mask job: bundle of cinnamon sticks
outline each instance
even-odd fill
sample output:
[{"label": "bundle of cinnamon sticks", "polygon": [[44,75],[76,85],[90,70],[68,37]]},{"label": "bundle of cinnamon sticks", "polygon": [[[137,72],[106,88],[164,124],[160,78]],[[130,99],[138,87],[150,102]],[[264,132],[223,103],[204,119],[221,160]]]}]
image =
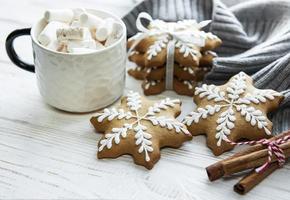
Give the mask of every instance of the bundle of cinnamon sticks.
[{"label": "bundle of cinnamon sticks", "polygon": [[[280,167],[277,161],[277,157],[274,155],[271,156],[271,162],[267,168],[261,172],[256,172],[255,168],[259,167],[268,161],[268,151],[265,145],[260,144],[256,144],[245,149],[225,159],[211,165],[206,168],[209,180],[212,181],[216,180],[225,176],[229,176],[236,173],[242,172],[246,170],[253,169],[250,173],[240,180],[234,187],[234,191],[240,194],[245,194],[265,179],[269,175]],[[283,152],[286,158],[290,158],[290,141],[289,141],[278,146],[283,150]],[[275,141],[290,135],[290,130],[273,137],[268,140],[270,141]]]}]

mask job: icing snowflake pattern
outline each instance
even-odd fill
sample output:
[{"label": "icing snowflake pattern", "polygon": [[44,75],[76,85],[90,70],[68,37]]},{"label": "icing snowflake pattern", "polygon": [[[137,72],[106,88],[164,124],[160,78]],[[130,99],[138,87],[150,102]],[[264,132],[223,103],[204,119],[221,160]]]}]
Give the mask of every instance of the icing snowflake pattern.
[{"label": "icing snowflake pattern", "polygon": [[[264,103],[268,100],[273,100],[277,96],[281,94],[272,90],[256,90],[251,94],[246,92],[246,74],[243,72],[238,73],[240,74],[235,75],[231,81],[230,80],[229,85],[226,89],[226,92],[220,91],[219,88],[214,85],[208,85],[204,84],[200,87],[197,87],[195,91],[195,95],[197,95],[201,98],[207,98],[207,100],[216,102],[213,106],[211,105],[207,105],[203,108],[197,108],[196,112],[191,112],[182,122],[189,126],[193,123],[198,123],[201,119],[205,119],[217,113],[219,114],[217,121],[216,134],[215,136],[217,140],[217,146],[221,146],[221,141],[228,141],[227,136],[231,134],[231,130],[235,127],[236,116],[235,115],[235,111],[239,112],[244,118],[246,122],[250,123],[252,126],[256,126],[259,129],[263,129],[268,136],[272,133],[267,127],[268,124],[266,116],[265,117],[261,111],[249,105],[252,103],[257,104]],[[225,108],[223,112],[220,112],[222,108]]]},{"label": "icing snowflake pattern", "polygon": [[184,57],[188,57],[190,54],[192,58],[196,59],[196,56],[200,53],[195,49],[188,43],[183,42],[181,41],[177,41],[175,45],[175,46],[179,48],[179,51],[181,54],[182,52]]},{"label": "icing snowflake pattern", "polygon": [[148,121],[152,123],[152,125],[161,127],[170,130],[174,129],[176,133],[181,133],[191,135],[182,123],[170,118],[163,116],[155,116],[162,110],[166,110],[171,107],[180,102],[178,99],[172,100],[168,98],[162,100],[149,107],[146,114],[140,116],[138,111],[142,107],[141,96],[136,92],[130,91],[127,97],[127,106],[130,111],[126,112],[122,109],[118,109],[118,110],[114,108],[110,109],[106,109],[101,113],[97,113],[96,117],[99,123],[106,119],[110,121],[114,119],[118,119],[131,120],[127,122],[129,123],[124,123],[122,127],[116,128],[112,128],[111,132],[105,134],[105,138],[100,141],[99,151],[102,151],[104,148],[111,149],[113,145],[113,143],[118,144],[121,142],[121,138],[126,138],[129,130],[133,131],[135,135],[135,143],[138,147],[138,153],[144,153],[146,162],[150,161],[149,153],[154,151],[151,140],[152,136],[148,131],[147,133],[148,128],[141,121]]},{"label": "icing snowflake pattern", "polygon": [[166,35],[161,35],[163,36],[159,36],[157,40],[150,46],[147,52],[148,54],[147,59],[150,60],[151,60],[153,56],[155,56],[160,52],[161,52],[162,49],[165,48],[168,42],[168,37],[170,36]]},{"label": "icing snowflake pattern", "polygon": [[155,56],[157,56],[160,51],[164,48],[166,48],[167,45],[170,39],[171,40],[174,42],[175,47],[179,48],[179,52],[183,54],[184,57],[188,57],[189,55],[194,59],[196,59],[196,57],[199,53],[194,47],[193,45],[187,42],[183,42],[181,39],[177,38],[172,39],[169,35],[165,34],[158,37],[158,39],[148,48],[147,53],[148,54],[147,59],[150,60]]},{"label": "icing snowflake pattern", "polygon": [[[158,33],[160,34],[155,42],[151,45],[147,51],[147,59],[150,60],[159,53],[162,49],[166,47],[169,41],[171,41],[174,43],[175,47],[179,48],[179,52],[183,54],[184,58],[190,56],[194,59],[196,59],[196,56],[200,53],[193,47],[192,42],[186,41],[190,38],[190,41],[196,41],[200,40],[203,47],[206,38],[214,39],[218,38],[214,35],[209,33],[205,33],[204,31],[197,31],[199,27],[195,20],[185,20],[181,22],[177,23],[166,23],[163,21],[157,20],[151,21],[151,34]],[[186,31],[193,29],[190,35],[186,34],[182,35],[171,35],[167,33],[157,32],[163,29],[170,30],[175,30],[178,32]]]}]

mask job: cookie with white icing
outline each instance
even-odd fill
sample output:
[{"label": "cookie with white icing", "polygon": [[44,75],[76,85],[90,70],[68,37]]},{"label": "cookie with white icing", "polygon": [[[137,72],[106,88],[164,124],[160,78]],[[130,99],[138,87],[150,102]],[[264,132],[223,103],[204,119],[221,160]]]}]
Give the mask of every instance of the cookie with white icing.
[{"label": "cookie with white icing", "polygon": [[213,59],[218,56],[217,55],[215,52],[211,51],[204,51],[206,52],[202,52],[202,56],[199,63],[199,66],[203,66],[204,68],[204,66],[211,67],[213,62]]},{"label": "cookie with white icing", "polygon": [[129,94],[121,99],[121,105],[117,108],[107,108],[102,112],[91,118],[91,122],[97,131],[103,134],[98,144],[98,151],[97,156],[99,159],[106,158],[116,158],[122,155],[127,154],[131,155],[137,165],[141,165],[149,169],[153,168],[154,164],[160,159],[160,149],[166,147],[179,148],[184,142],[192,139],[192,137],[186,128],[185,125],[175,119],[181,113],[181,102],[177,99],[172,100],[168,98],[158,101],[150,101],[136,93],[131,91]]},{"label": "cookie with white icing", "polygon": [[[214,58],[217,55],[211,51],[221,45],[222,41],[215,35],[211,33],[207,33],[201,30],[209,23],[209,21],[205,21],[198,23],[194,20],[184,20],[176,22],[166,22],[158,19],[154,20],[146,13],[140,13],[135,26],[141,31],[129,39],[127,44],[130,52],[129,60],[136,63],[139,66],[144,67],[142,71],[143,72],[137,71],[141,67],[138,67],[134,70],[131,69],[128,73],[132,76],[138,79],[143,75],[145,80],[142,85],[145,94],[147,95],[158,94],[169,88],[181,88],[182,92],[176,89],[176,93],[181,93],[187,95],[192,95],[196,82],[202,81],[205,73],[209,71]],[[148,19],[150,22],[146,29],[140,21],[141,18]],[[165,81],[167,83],[165,89]],[[177,78],[178,83],[174,78]]]},{"label": "cookie with white icing", "polygon": [[183,66],[190,67],[197,67],[199,64],[200,60],[202,56],[201,52],[201,48],[193,44],[187,43],[185,43],[181,41],[177,41],[175,45],[176,47],[174,53],[174,61],[178,63]]},{"label": "cookie with white icing", "polygon": [[[169,41],[173,41],[175,46],[174,55],[174,61],[181,65],[193,67],[194,66],[198,66],[202,56],[201,51],[205,51],[212,50],[216,48],[222,44],[221,40],[216,36],[211,33],[204,33],[206,38],[204,47],[200,47],[192,43],[184,42],[182,40],[172,39],[167,35],[161,35],[157,37],[150,37],[142,39],[133,50],[139,54],[131,57],[131,58],[134,63],[135,56],[139,60],[143,56],[144,62],[146,67],[158,67],[162,66],[166,63],[167,55],[167,46]],[[128,46],[131,47],[134,43],[134,35],[133,38],[129,39]]]},{"label": "cookie with white icing", "polygon": [[[147,37],[143,39],[134,47],[134,51],[137,51],[143,54],[146,53],[147,49],[151,46],[156,42],[157,38],[152,36],[148,36],[150,37]],[[127,44],[127,48],[130,49],[133,45],[138,37],[139,32],[138,34],[137,32],[137,34],[128,39]]]},{"label": "cookie with white icing", "polygon": [[174,91],[178,94],[180,95],[193,96],[194,94],[195,88],[197,84],[197,82],[196,81],[188,80],[177,80],[175,79],[173,86]]},{"label": "cookie with white icing", "polygon": [[282,94],[273,90],[267,89],[258,89],[253,86],[252,78],[247,75],[243,72],[240,73],[232,77],[226,84],[219,86],[202,84],[204,85],[195,89],[195,93],[194,100],[197,106],[197,109],[184,118],[183,122],[188,128],[192,135],[198,135],[205,134],[207,137],[207,144],[214,154],[215,155],[219,155],[226,151],[230,150],[234,147],[228,141],[232,141],[236,142],[242,140],[257,140],[270,137],[272,128],[272,122],[267,118],[267,114],[277,109],[280,103],[284,98]]},{"label": "cookie with white icing", "polygon": [[137,51],[132,51],[129,56],[128,59],[132,62],[136,63],[137,66],[145,67],[145,65],[144,52],[143,54]]},{"label": "cookie with white icing", "polygon": [[144,67],[140,66],[135,66],[137,67],[128,70],[128,74],[138,80],[144,80],[145,75],[146,77],[146,72],[144,71],[146,71]]},{"label": "cookie with white icing", "polygon": [[205,45],[202,47],[201,48],[202,51],[206,51],[213,50],[220,46],[222,43],[222,42],[217,36],[210,32],[204,33],[206,32],[202,31],[202,35],[203,33],[206,39]]},{"label": "cookie with white icing", "polygon": [[[207,51],[202,53],[202,57],[200,60],[200,65],[197,67],[187,67],[180,65],[176,63],[174,65],[174,76],[175,76],[180,79],[185,80],[194,80],[198,82],[203,80],[205,74],[210,71],[213,59],[217,55],[213,52]],[[138,80],[148,79],[149,80],[160,80],[165,78],[166,72],[166,68],[165,64],[164,66],[146,68],[142,58],[140,58],[144,55],[139,53],[135,51],[129,56],[129,60],[136,63],[138,65],[137,66],[133,68],[128,70],[128,74]]]},{"label": "cookie with white icing", "polygon": [[152,95],[156,95],[161,93],[165,91],[165,81],[163,80],[150,80],[144,79],[146,80],[143,80],[141,87],[142,87],[144,94],[145,95],[147,96]]},{"label": "cookie with white icing", "polygon": [[[200,71],[208,71],[209,68],[208,67],[204,67],[206,69],[202,69],[203,67],[187,67],[179,65],[176,62],[174,65],[174,76],[179,79],[182,80],[190,80],[194,81],[201,80],[203,79],[204,75],[203,73],[200,73]],[[144,78],[148,80],[160,80],[165,79],[166,73],[166,66],[162,66],[164,67],[154,68],[150,68],[144,69]],[[197,77],[200,76],[202,77]]]},{"label": "cookie with white icing", "polygon": [[[173,78],[173,89],[177,94],[191,96],[194,94],[194,90],[197,83],[196,81],[188,80],[178,80],[177,78]],[[165,91],[166,90],[165,85],[165,80],[144,80],[142,84],[142,87],[145,95],[154,95],[159,94]]]}]

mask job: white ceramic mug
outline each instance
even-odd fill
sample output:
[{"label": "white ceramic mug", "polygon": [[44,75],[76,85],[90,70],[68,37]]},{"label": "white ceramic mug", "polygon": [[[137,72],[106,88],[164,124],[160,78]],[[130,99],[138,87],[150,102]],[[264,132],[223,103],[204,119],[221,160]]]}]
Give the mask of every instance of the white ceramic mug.
[{"label": "white ceramic mug", "polygon": [[[126,51],[126,28],[121,19],[110,13],[98,10],[87,9],[87,12],[104,18],[111,17],[117,20],[122,26],[122,35],[120,39],[110,46],[100,50],[91,53],[79,54],[69,54],[53,51],[41,45],[37,39],[38,34],[42,31],[46,23],[44,19],[39,20],[31,29],[22,29],[13,31],[7,38],[6,43],[6,47],[7,53],[13,63],[25,70],[36,73],[38,87],[41,95],[48,104],[59,109],[71,112],[88,112],[96,110],[106,106],[114,102],[122,95],[124,87],[125,81]],[[13,42],[16,37],[31,34],[34,59],[34,66],[23,62],[17,55],[13,47]]]}]

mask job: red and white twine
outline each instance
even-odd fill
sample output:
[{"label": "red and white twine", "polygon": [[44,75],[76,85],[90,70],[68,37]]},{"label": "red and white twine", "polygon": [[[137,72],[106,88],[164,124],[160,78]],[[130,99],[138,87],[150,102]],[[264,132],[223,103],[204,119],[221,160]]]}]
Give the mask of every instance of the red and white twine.
[{"label": "red and white twine", "polygon": [[256,141],[237,142],[230,141],[228,138],[226,141],[227,142],[233,145],[252,145],[261,144],[267,146],[268,152],[268,160],[261,166],[257,168],[256,167],[256,172],[260,173],[261,172],[262,172],[268,168],[272,160],[272,156],[273,154],[276,156],[278,164],[281,168],[283,166],[286,160],[283,150],[278,146],[289,141],[290,141],[290,135],[286,135],[288,136],[285,136],[276,140],[272,141],[268,139],[263,139]]}]

